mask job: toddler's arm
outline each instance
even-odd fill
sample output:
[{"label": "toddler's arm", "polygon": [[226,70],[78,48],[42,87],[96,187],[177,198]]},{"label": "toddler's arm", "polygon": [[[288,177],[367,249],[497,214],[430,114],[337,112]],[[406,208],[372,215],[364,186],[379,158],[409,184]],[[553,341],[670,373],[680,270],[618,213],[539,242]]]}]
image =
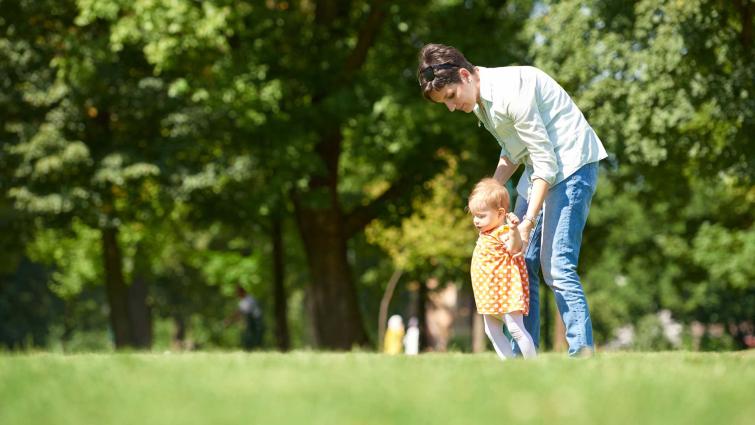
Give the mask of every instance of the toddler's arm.
[{"label": "toddler's arm", "polygon": [[513,255],[517,255],[521,252],[523,243],[522,242],[521,237],[517,229],[517,227],[520,221],[516,215],[512,213],[508,213],[507,217],[509,224],[508,239],[507,237],[506,246],[507,250]]}]

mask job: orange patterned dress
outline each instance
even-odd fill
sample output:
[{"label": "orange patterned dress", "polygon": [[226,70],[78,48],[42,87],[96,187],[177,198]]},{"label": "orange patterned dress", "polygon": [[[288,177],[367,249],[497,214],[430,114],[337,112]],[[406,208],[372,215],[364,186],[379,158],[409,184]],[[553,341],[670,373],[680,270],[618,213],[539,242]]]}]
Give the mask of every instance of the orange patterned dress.
[{"label": "orange patterned dress", "polygon": [[472,258],[471,269],[471,278],[476,306],[479,314],[500,315],[517,311],[522,311],[526,316],[529,311],[529,285],[526,267],[523,256],[514,258],[500,239],[503,234],[509,230],[508,225],[503,225],[486,233],[480,232]]}]

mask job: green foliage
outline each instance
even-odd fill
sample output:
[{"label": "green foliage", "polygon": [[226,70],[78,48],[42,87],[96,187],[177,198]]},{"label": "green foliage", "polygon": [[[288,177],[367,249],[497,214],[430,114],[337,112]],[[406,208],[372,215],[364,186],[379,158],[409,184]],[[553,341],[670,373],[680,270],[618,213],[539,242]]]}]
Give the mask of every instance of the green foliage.
[{"label": "green foliage", "polygon": [[458,172],[458,158],[446,155],[448,165],[445,171],[426,184],[429,196],[415,199],[412,215],[402,220],[399,226],[391,227],[380,221],[373,222],[366,230],[367,241],[379,246],[389,254],[396,268],[413,273],[424,279],[435,277],[439,278],[446,277],[456,281],[465,279],[475,238],[474,230],[464,209],[464,199],[459,196],[462,191],[461,185],[465,180]]},{"label": "green foliage", "polygon": [[751,45],[744,35],[752,25],[733,2],[706,1],[575,1],[547,1],[528,26],[534,41],[531,50],[536,64],[552,74],[571,92],[611,154],[603,169],[602,179],[594,201],[582,249],[583,274],[599,341],[622,323],[638,321],[661,308],[668,308],[681,321],[736,322],[753,319],[754,277],[752,266],[755,200],[753,196],[755,148],[752,144],[755,76]]},{"label": "green foliage", "polygon": [[732,336],[727,333],[723,333],[719,335],[713,336],[710,332],[706,332],[703,336],[700,342],[700,351],[727,351],[737,349],[737,342]]},{"label": "green foliage", "polygon": [[20,217],[22,216],[17,211],[10,207],[10,203],[4,197],[0,195],[0,236],[0,250],[6,254],[0,257],[0,274],[10,273],[16,269],[23,253],[23,246],[26,233],[26,227]]},{"label": "green foliage", "polygon": [[746,260],[755,258],[755,229],[751,228],[740,231],[736,229],[730,229],[718,224],[705,223],[701,227],[692,243],[693,247],[693,258],[696,263],[709,271],[711,279],[722,284],[730,284],[733,289],[746,289],[755,277],[755,262]]},{"label": "green foliage", "polygon": [[[55,334],[70,339],[73,332],[104,332],[102,283],[106,281],[100,232],[107,227],[118,228],[125,284],[140,276],[149,281],[149,306],[158,317],[201,322],[202,343],[224,345],[228,339],[212,322],[234,308],[233,286],[241,284],[272,306],[270,219],[284,217],[286,282],[297,343],[304,343],[310,322],[304,288],[313,280],[301,242],[313,229],[296,224],[311,213],[339,217],[347,224],[356,216],[376,219],[365,236],[384,252],[365,243],[364,220],[342,237],[355,270],[361,311],[372,312],[393,264],[418,276],[464,281],[474,236],[462,208],[471,183],[492,172],[498,150],[493,140],[467,116],[452,114],[423,100],[416,87],[415,51],[425,42],[442,42],[460,47],[473,63],[488,66],[534,63],[549,72],[571,92],[609,150],[584,239],[582,274],[589,294],[598,341],[606,341],[614,329],[666,307],[682,321],[722,322],[751,320],[755,311],[753,214],[755,210],[753,125],[755,70],[742,1],[578,1],[280,2],[110,0],[0,1],[0,245],[7,254],[0,261],[3,277],[18,274],[24,253],[51,268],[46,286],[66,302],[65,324]],[[297,220],[290,218],[299,200]]]},{"label": "green foliage", "polygon": [[106,329],[83,329],[72,332],[68,332],[61,326],[51,326],[52,336],[49,345],[45,348],[53,352],[73,354],[78,353],[107,352],[113,350],[113,345],[111,337],[109,333]]},{"label": "green foliage", "polygon": [[35,232],[35,239],[26,246],[31,259],[52,268],[52,280],[50,287],[57,295],[63,298],[70,298],[79,294],[85,286],[94,284],[102,281],[102,252],[99,232],[84,225],[76,219],[69,231],[64,231],[43,228]]},{"label": "green foliage", "polygon": [[538,64],[555,75],[575,93],[594,126],[599,128],[610,150],[621,164],[649,164],[645,174],[658,179],[658,169],[666,170],[665,177],[671,179],[719,172],[752,179],[752,148],[747,142],[753,123],[753,79],[755,72],[750,51],[741,39],[735,6],[714,1],[640,1],[631,6],[619,1],[600,2],[570,1],[549,2],[544,15],[532,21],[531,32],[536,39],[532,51]]},{"label": "green foliage", "polygon": [[30,349],[46,346],[53,326],[61,321],[63,311],[63,303],[48,287],[48,277],[49,271],[40,265],[23,258],[19,263],[15,273],[10,274],[0,273],[0,347],[10,349]]},{"label": "green foliage", "polygon": [[662,324],[656,314],[649,314],[641,318],[637,321],[636,340],[633,345],[634,349],[641,351],[664,351],[672,348],[671,344],[665,336]]}]

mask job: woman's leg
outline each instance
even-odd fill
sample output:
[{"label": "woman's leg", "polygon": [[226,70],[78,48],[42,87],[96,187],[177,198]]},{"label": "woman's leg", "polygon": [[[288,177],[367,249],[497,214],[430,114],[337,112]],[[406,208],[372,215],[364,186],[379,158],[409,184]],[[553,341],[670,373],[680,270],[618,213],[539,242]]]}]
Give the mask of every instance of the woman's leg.
[{"label": "woman's leg", "polygon": [[581,241],[591,201],[597,182],[598,166],[596,162],[584,166],[566,179],[551,188],[545,199],[542,216],[542,233],[541,260],[543,275],[546,283],[554,292],[557,306],[566,328],[566,337],[569,347],[569,355],[574,356],[583,351],[593,351],[592,325],[586,298],[577,270]]},{"label": "woman's leg", "polygon": [[503,333],[503,322],[491,315],[483,315],[485,331],[486,334],[492,343],[495,350],[501,360],[504,360],[508,358],[514,358],[515,356],[511,349],[510,342]]},{"label": "woman's leg", "polygon": [[536,349],[531,336],[526,329],[523,322],[523,314],[520,312],[512,312],[504,315],[505,325],[516,342],[524,358],[536,358]]}]

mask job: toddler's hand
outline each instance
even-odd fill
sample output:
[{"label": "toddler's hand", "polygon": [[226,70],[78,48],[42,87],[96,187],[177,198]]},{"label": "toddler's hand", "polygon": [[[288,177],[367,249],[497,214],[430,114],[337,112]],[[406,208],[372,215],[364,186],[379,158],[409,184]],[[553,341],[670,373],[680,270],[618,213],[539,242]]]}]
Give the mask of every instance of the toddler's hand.
[{"label": "toddler's hand", "polygon": [[509,222],[513,227],[517,227],[520,223],[520,222],[519,218],[513,213],[511,212],[507,214],[507,218]]}]

